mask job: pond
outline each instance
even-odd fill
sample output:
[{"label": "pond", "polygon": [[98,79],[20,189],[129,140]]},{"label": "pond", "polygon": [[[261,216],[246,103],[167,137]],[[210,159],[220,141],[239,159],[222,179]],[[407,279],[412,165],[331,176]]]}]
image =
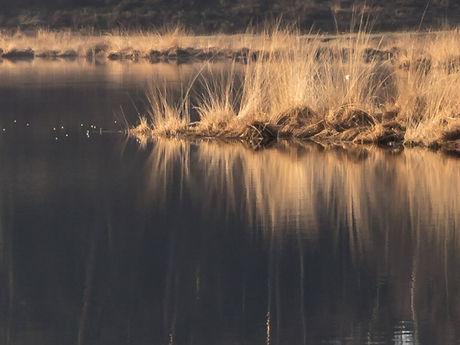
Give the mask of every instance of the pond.
[{"label": "pond", "polygon": [[84,61],[36,61],[0,62],[0,334],[1,344],[394,344],[456,344],[460,342],[460,161],[456,156],[415,149],[382,149],[374,147],[321,146],[312,143],[282,141],[267,149],[255,151],[240,143],[211,140],[205,141],[157,140],[144,144],[123,135],[124,119],[133,124],[144,110],[143,85],[151,77],[177,87],[192,77],[200,65],[188,65]]}]

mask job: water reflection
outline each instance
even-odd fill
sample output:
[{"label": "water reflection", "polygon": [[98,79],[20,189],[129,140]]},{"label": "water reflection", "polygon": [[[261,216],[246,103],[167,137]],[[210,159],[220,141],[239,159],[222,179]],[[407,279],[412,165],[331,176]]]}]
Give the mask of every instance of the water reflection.
[{"label": "water reflection", "polygon": [[[324,147],[313,144],[281,142],[276,148],[262,151],[250,150],[240,143],[232,144],[225,142],[213,141],[194,144],[179,140],[159,140],[153,145],[147,165],[149,191],[146,195],[164,203],[167,186],[178,183],[187,188],[194,198],[199,198],[205,212],[220,205],[228,205],[224,213],[243,214],[266,230],[273,228],[279,229],[278,236],[288,229],[300,227],[307,236],[316,237],[321,224],[327,223],[337,231],[344,226],[353,230],[350,245],[360,252],[374,250],[371,237],[376,222],[379,228],[392,228],[396,219],[405,219],[409,224],[398,222],[397,226],[403,232],[409,228],[413,231],[423,231],[438,240],[445,237],[455,236],[455,229],[460,220],[460,197],[458,193],[460,181],[457,177],[460,170],[459,161],[443,155],[422,150],[391,151],[367,147]],[[173,179],[180,176],[178,181]]]},{"label": "water reflection", "polygon": [[[326,322],[339,331],[343,340],[344,332],[358,344],[366,339],[378,341],[384,335],[383,343],[428,343],[427,339],[442,339],[450,344],[456,337],[457,311],[452,305],[456,301],[459,281],[457,274],[459,238],[457,232],[460,221],[460,161],[442,155],[421,150],[390,151],[366,147],[323,147],[310,144],[281,143],[278,148],[262,151],[253,151],[240,144],[211,141],[192,145],[179,141],[157,141],[153,147],[146,168],[149,172],[147,196],[155,196],[155,201],[169,206],[166,185],[180,185],[180,198],[193,200],[190,206],[204,217],[219,219],[238,218],[248,225],[248,231],[263,238],[267,252],[267,304],[267,330],[273,330],[273,323],[277,324],[277,337],[296,334],[305,341]],[[284,277],[286,256],[291,259],[298,254],[297,279],[291,279],[287,285]],[[319,285],[323,291],[315,291],[322,306],[308,305],[306,294]],[[283,290],[298,291],[292,307],[283,295]],[[312,266],[312,255],[321,256],[319,267]],[[289,324],[299,325],[295,331],[281,328]],[[367,332],[356,334],[356,327]],[[330,308],[341,310],[331,315]]]},{"label": "water reflection", "polygon": [[[125,139],[115,130],[113,111],[121,105],[128,110],[134,97],[145,74],[161,73],[163,67],[117,63],[94,66],[78,60],[65,65],[35,61],[27,66],[0,64],[2,125],[7,130],[0,133],[0,343],[5,344],[313,344],[325,343],[370,344],[450,344],[459,342],[459,237],[457,231],[460,220],[459,159],[421,150],[389,151],[366,147],[324,147],[301,143],[282,143],[269,149],[255,152],[241,144],[216,141],[190,143],[178,140],[150,142],[140,149],[138,143]],[[170,75],[171,79],[185,77],[192,66],[180,65]],[[113,130],[107,133],[85,136],[91,125]]]},{"label": "water reflection", "polygon": [[[425,151],[411,150],[396,152],[367,148],[326,148],[314,145],[281,143],[279,147],[255,152],[238,143],[208,142],[158,141],[139,151],[135,142],[127,142],[123,148],[116,149],[118,138],[101,137],[96,141],[74,140],[71,145],[52,150],[41,145],[35,152],[27,142],[2,148],[0,227],[1,263],[0,302],[2,306],[0,336],[4,343],[33,342],[37,344],[75,343],[80,344],[202,343],[275,344],[349,343],[354,344],[381,343],[453,343],[458,340],[458,221],[458,160]],[[35,187],[31,175],[22,173],[34,162],[41,162],[42,182]]]}]

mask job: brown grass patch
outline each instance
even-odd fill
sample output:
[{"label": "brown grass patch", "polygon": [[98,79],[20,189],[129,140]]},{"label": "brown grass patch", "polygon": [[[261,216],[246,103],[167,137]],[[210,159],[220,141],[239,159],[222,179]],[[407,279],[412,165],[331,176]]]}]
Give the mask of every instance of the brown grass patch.
[{"label": "brown grass patch", "polygon": [[[240,49],[246,58],[241,73],[235,73],[235,67],[221,75],[210,74],[202,79],[201,70],[196,80],[201,80],[201,92],[195,104],[201,120],[192,126],[183,104],[190,93],[176,103],[150,91],[152,127],[157,135],[170,135],[175,132],[185,136],[240,137],[256,147],[263,146],[278,138],[310,138],[315,141],[326,140],[366,143],[392,144],[396,142],[415,143],[426,146],[435,141],[447,141],[458,140],[458,127],[448,127],[442,122],[456,123],[460,116],[460,73],[459,64],[460,49],[448,45],[460,45],[460,33],[454,30],[446,34],[431,34],[394,38],[390,47],[371,39],[370,34],[363,32],[345,39],[337,39],[326,42],[318,36],[306,40],[296,31],[281,31],[276,28],[258,36],[241,36]],[[234,44],[219,48],[232,50],[239,45]],[[176,129],[167,131],[169,125]],[[175,53],[181,49],[174,47]],[[207,47],[215,51],[220,49]]]}]

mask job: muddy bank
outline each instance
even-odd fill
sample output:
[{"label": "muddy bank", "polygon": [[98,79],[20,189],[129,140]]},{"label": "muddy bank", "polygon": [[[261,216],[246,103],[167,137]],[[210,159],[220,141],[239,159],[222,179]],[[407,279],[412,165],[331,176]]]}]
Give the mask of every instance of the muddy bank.
[{"label": "muddy bank", "polygon": [[42,50],[36,51],[32,48],[22,49],[13,49],[6,51],[0,47],[0,57],[5,59],[14,60],[30,60],[36,58],[49,58],[53,59],[60,58],[64,59],[83,58],[92,58],[112,60],[127,60],[136,62],[142,60],[154,63],[163,62],[180,63],[213,61],[225,59],[245,63],[249,60],[254,61],[267,54],[261,51],[252,51],[248,48],[244,48],[236,50],[212,48],[204,49],[199,49],[191,47],[183,48],[173,48],[165,50],[158,50],[154,49],[144,52],[135,49],[109,50],[102,46],[97,45],[89,49],[85,52],[80,52],[76,49],[60,50]]},{"label": "muddy bank", "polygon": [[[0,58],[12,60],[30,60],[36,58],[64,59],[85,58],[118,61],[124,60],[131,61],[148,61],[152,63],[166,62],[177,63],[199,62],[223,60],[230,60],[245,63],[253,61],[272,59],[285,55],[287,51],[268,51],[256,49],[252,49],[245,47],[236,49],[213,47],[205,48],[185,47],[175,47],[161,50],[157,49],[127,49],[115,50],[105,43],[101,43],[84,49],[79,48],[71,49],[53,49],[41,48],[37,49],[29,48],[22,48],[3,49],[0,45]],[[317,47],[314,42],[307,41],[329,42],[336,39],[330,39],[321,38],[317,40],[311,39],[305,39],[306,44],[313,43],[312,48],[316,51],[315,56],[318,61],[335,59],[340,57],[345,59],[355,52],[345,49],[338,49],[334,47]],[[400,48],[394,47],[389,50],[383,50],[372,48],[363,49],[362,60],[366,63],[389,61],[396,61],[399,55]],[[460,56],[450,61],[445,61],[453,70],[460,63]],[[430,65],[429,58],[414,63]],[[401,68],[410,68],[408,62],[401,64]]]},{"label": "muddy bank", "polygon": [[[399,151],[403,149],[421,147],[432,151],[436,151],[460,158],[460,138],[455,140],[445,140],[441,139],[429,145],[419,142],[404,142],[404,130],[398,131],[391,128],[386,132],[376,131],[368,131],[362,132],[357,128],[347,133],[343,133],[325,130],[318,135],[307,137],[290,137],[276,136],[276,127],[266,124],[258,123],[248,125],[242,133],[238,136],[225,137],[221,136],[212,137],[201,135],[195,132],[183,133],[179,135],[162,136],[146,135],[140,133],[135,130],[128,130],[128,136],[135,138],[144,146],[149,140],[158,138],[198,141],[216,141],[230,144],[235,143],[239,143],[252,150],[261,150],[270,148],[282,143],[286,143],[299,144],[308,142],[317,144],[320,147],[343,147],[348,149],[353,148],[375,146]],[[344,139],[352,133],[360,133],[352,140],[348,140]],[[383,129],[387,126],[382,125]]]},{"label": "muddy bank", "polygon": [[235,121],[212,126],[200,123],[185,124],[160,132],[146,123],[128,130],[128,134],[143,141],[158,137],[197,140],[195,139],[241,141],[254,150],[269,147],[279,141],[310,141],[322,144],[339,144],[376,145],[390,148],[407,147],[424,147],[433,150],[460,152],[460,127],[441,131],[438,138],[428,143],[405,140],[406,127],[397,120],[397,112],[387,112],[372,116],[360,109],[352,107],[342,107],[327,117],[317,115],[309,108],[297,108],[282,115],[276,123],[257,121],[252,121],[246,124]]}]

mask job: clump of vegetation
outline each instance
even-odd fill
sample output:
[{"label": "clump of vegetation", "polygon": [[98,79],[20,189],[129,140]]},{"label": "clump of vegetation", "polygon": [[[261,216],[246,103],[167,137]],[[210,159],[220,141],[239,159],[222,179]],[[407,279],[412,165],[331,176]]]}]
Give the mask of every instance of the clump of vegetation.
[{"label": "clump of vegetation", "polygon": [[0,33],[0,56],[7,59],[40,57],[47,58],[73,57],[140,60],[147,59],[151,62],[166,61],[180,63],[195,59],[210,61],[227,58],[233,61],[229,70],[221,73],[212,72],[211,63],[198,72],[193,85],[178,99],[163,87],[149,86],[146,93],[150,104],[150,113],[144,115],[148,129],[130,131],[145,136],[221,137],[243,139],[259,147],[279,138],[296,138],[316,140],[349,141],[363,143],[422,145],[434,148],[441,147],[458,148],[457,132],[460,125],[460,31],[456,30],[439,32],[374,35],[361,23],[359,32],[339,36],[303,35],[299,30],[274,28],[258,34],[195,36],[179,26],[154,32],[117,30],[106,33],[39,30],[27,34],[20,31]]},{"label": "clump of vegetation", "polygon": [[147,98],[149,102],[150,108],[148,115],[150,122],[144,117],[141,117],[140,125],[134,129],[140,131],[142,136],[150,136],[154,135],[158,136],[169,137],[184,136],[189,134],[190,118],[188,98],[184,98],[179,104],[174,101],[174,96],[171,90],[167,88],[165,82],[163,89],[153,84],[148,84],[146,88]]},{"label": "clump of vegetation", "polygon": [[[259,35],[251,33],[234,35],[224,35],[220,34],[204,36],[197,36],[182,26],[169,26],[156,30],[137,30],[114,29],[107,31],[97,31],[93,29],[84,29],[73,31],[68,29],[54,30],[39,28],[31,31],[13,30],[0,30],[0,57],[13,59],[22,58],[46,58],[89,57],[101,59],[138,61],[143,60],[153,62],[181,62],[212,60],[229,58],[235,60],[245,62],[249,56],[247,46],[251,47],[253,51],[261,49]],[[283,47],[286,43],[279,42]]]},{"label": "clump of vegetation", "polygon": [[243,72],[238,74],[234,68],[225,76],[205,75],[204,70],[199,71],[195,82],[201,84],[199,97],[192,101],[199,116],[199,121],[190,123],[190,109],[184,108],[185,100],[194,96],[187,92],[182,99],[165,98],[156,90],[150,90],[147,94],[151,107],[150,118],[152,136],[221,137],[245,140],[255,147],[263,146],[279,138],[296,138],[320,141],[341,141],[363,143],[422,145],[437,148],[448,142],[450,148],[458,146],[460,118],[460,34],[458,30],[421,36],[404,36],[388,39],[381,37],[376,39],[363,28],[358,34],[326,42],[321,35],[309,40],[294,30],[280,30],[276,28],[257,37],[257,49],[248,48]]}]

